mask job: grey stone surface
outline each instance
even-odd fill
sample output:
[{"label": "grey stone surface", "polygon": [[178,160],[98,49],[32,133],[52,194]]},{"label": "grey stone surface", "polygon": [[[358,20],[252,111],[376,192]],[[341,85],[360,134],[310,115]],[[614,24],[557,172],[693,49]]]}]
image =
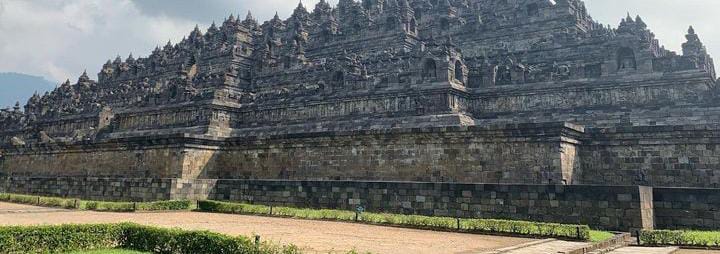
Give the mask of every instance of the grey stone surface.
[{"label": "grey stone surface", "polygon": [[[717,128],[693,129],[695,125],[720,125],[720,106],[716,100],[714,63],[693,28],[688,30],[682,54],[665,50],[641,18],[625,17],[615,29],[592,21],[581,1],[450,1],[402,0],[357,2],[344,0],[334,7],[323,1],[309,11],[301,3],[289,18],[258,23],[250,14],[244,20],[232,16],[202,32],[196,28],[181,42],[157,48],[147,57],[108,60],[94,81],[84,72],[76,83],[66,82],[50,93],[34,96],[25,104],[0,111],[0,175],[201,178],[397,180],[453,182],[601,184],[716,187],[718,161],[713,152]],[[545,122],[569,122],[588,127],[588,132],[577,126],[558,131]],[[456,128],[476,125],[486,131],[459,133]],[[660,142],[670,135],[674,142],[651,148],[648,142]],[[638,130],[625,130],[625,126],[638,126]],[[642,126],[667,126],[647,130]],[[678,137],[688,131],[692,137]]]},{"label": "grey stone surface", "polygon": [[655,222],[658,227],[673,229],[693,229],[716,230],[720,227],[720,189],[673,188],[653,188],[655,213]]},{"label": "grey stone surface", "polygon": [[477,184],[404,182],[321,181],[241,180],[138,179],[116,178],[35,178],[15,177],[6,180],[4,189],[10,192],[107,200],[122,200],[141,201],[171,199],[208,199],[235,201],[281,206],[354,210],[359,205],[365,207],[366,211],[471,218],[498,218],[552,222],[588,224],[600,228],[614,230],[628,230],[640,228],[653,228],[652,205],[652,193],[647,194],[648,188],[635,186],[543,185],[499,184]]},{"label": "grey stone surface", "polygon": [[125,201],[145,201],[175,199],[213,199],[283,206],[354,210],[359,204],[369,211],[442,216],[480,218],[501,218],[555,222],[588,224],[599,228],[630,231],[641,228],[686,229],[715,229],[720,227],[720,189],[678,188],[658,188],[631,186],[563,185],[482,184],[411,182],[313,181],[212,179],[73,177],[2,177],[0,181],[0,192],[6,192],[98,200]]},{"label": "grey stone surface", "polygon": [[[660,217],[666,225],[701,225],[672,216],[676,211],[654,210],[650,201],[652,189],[638,188],[637,196],[612,185],[643,185],[657,187],[719,187],[720,107],[714,63],[692,26],[688,31],[680,54],[665,49],[641,17],[625,17],[615,29],[592,20],[581,0],[536,1],[532,0],[376,0],[363,1],[341,0],[335,7],[322,0],[310,12],[301,3],[288,19],[275,18],[260,23],[250,15],[243,20],[232,16],[204,31],[196,28],[181,42],[158,47],[147,57],[108,60],[94,81],[84,72],[76,82],[67,81],[51,92],[33,96],[26,104],[0,110],[0,174],[8,191],[73,196],[84,195],[96,199],[156,199],[183,195],[194,199],[222,189],[217,182],[261,179],[327,181],[419,181],[460,186],[471,184],[565,185],[580,190],[577,199],[564,192],[475,192],[469,189],[449,195],[397,189],[403,199],[387,207],[425,213],[446,210],[440,205],[465,200],[450,212],[497,211],[497,216],[531,215],[555,220],[559,210],[572,213],[613,210],[616,204],[632,202],[634,215],[626,222],[617,222],[620,215],[598,216],[589,223],[619,228],[650,227],[650,218]],[[309,198],[312,192],[287,190],[254,196],[276,202]],[[609,196],[602,199],[587,198],[579,184],[596,184]],[[527,210],[523,202],[545,197],[541,211]],[[338,185],[319,193],[361,194]],[[243,199],[240,190],[223,194],[225,199]],[[347,203],[361,203],[368,198],[340,196]],[[700,204],[713,204],[713,195],[702,195]],[[708,218],[702,225],[715,225]]]}]

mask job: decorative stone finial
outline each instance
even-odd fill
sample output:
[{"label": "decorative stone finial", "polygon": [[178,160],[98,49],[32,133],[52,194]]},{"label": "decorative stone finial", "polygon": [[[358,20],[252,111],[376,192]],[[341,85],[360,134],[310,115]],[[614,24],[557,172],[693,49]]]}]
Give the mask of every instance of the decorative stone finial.
[{"label": "decorative stone finial", "polygon": [[643,28],[647,28],[647,25],[646,24],[639,15],[637,15],[635,21],[638,25],[639,26]]},{"label": "decorative stone finial", "polygon": [[80,77],[78,79],[78,83],[82,83],[89,82],[90,80],[86,70],[84,70]]},{"label": "decorative stone finial", "polygon": [[248,12],[245,19],[247,21],[254,21],[255,19],[252,14],[251,11],[248,11]]}]

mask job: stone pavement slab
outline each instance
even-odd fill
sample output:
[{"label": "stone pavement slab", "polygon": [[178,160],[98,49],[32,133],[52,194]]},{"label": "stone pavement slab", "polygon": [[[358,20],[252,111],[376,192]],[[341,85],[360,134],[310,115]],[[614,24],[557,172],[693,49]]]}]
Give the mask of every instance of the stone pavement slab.
[{"label": "stone pavement slab", "polygon": [[608,253],[609,254],[671,254],[676,252],[679,248],[675,247],[625,247],[613,251]]},{"label": "stone pavement slab", "polygon": [[494,251],[483,252],[483,254],[553,254],[564,253],[588,246],[590,244],[583,242],[576,242],[568,241],[556,240],[550,239],[552,240],[542,240],[525,244],[515,246],[496,250]]}]

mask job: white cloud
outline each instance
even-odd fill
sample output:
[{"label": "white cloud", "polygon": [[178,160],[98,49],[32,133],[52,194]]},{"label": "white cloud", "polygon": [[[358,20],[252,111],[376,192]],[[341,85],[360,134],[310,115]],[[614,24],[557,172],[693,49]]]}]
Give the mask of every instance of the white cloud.
[{"label": "white cloud", "polygon": [[77,77],[86,67],[90,73],[96,72],[105,61],[116,54],[126,55],[130,52],[138,52],[142,54],[150,51],[158,42],[172,38],[177,39],[191,29],[195,23],[183,20],[176,20],[163,16],[151,17],[141,15],[133,3],[127,0],[114,1],[106,0],[56,1],[49,0],[35,1],[13,0],[0,0],[4,9],[0,14],[0,34],[7,35],[0,38],[0,70],[41,75],[56,81]]}]

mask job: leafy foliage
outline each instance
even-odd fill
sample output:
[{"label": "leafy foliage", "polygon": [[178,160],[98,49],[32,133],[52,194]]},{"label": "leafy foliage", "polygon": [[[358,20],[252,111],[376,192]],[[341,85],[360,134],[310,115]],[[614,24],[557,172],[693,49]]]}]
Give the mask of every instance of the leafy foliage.
[{"label": "leafy foliage", "polygon": [[215,253],[240,254],[289,254],[300,253],[296,246],[279,246],[268,242],[256,243],[248,238],[240,236],[236,237],[205,231],[185,231],[177,229],[166,229],[125,223],[123,224],[68,225],[54,226],[10,227],[0,227],[0,253],[50,253],[119,248],[138,251],[165,254]]},{"label": "leafy foliage", "polygon": [[[505,220],[481,219],[462,219],[446,217],[435,217],[415,215],[384,214],[378,213],[363,213],[357,216],[357,221],[365,223],[404,226],[408,227],[447,230],[454,230],[479,233],[494,233],[566,238],[584,240],[590,240],[590,228],[585,225],[576,225]],[[270,215],[303,219],[347,221],[356,221],[356,216],[355,212],[350,211],[319,209],[307,209],[284,207],[273,207],[258,205],[213,201],[198,201],[198,209],[202,211],[224,213]]]},{"label": "leafy foliage", "polygon": [[118,249],[100,249],[100,250],[80,251],[75,251],[67,253],[65,254],[147,254],[150,252],[141,252],[128,250]]},{"label": "leafy foliage", "polygon": [[88,201],[76,199],[71,199],[55,197],[47,197],[27,195],[0,193],[0,201],[16,203],[36,205],[41,206],[83,210],[104,211],[124,212],[139,211],[174,210],[186,210],[190,209],[192,202],[185,200],[155,201],[157,202],[117,202],[95,201]]},{"label": "leafy foliage", "polygon": [[720,231],[701,231],[679,230],[649,230],[640,232],[640,242],[645,245],[658,246],[672,245],[706,247],[720,247]]},{"label": "leafy foliage", "polygon": [[59,252],[66,252],[78,250],[84,250],[106,248],[117,246],[123,234],[124,229],[122,225],[102,224],[95,225],[73,225],[51,226],[15,227],[0,227],[0,253],[36,253]]}]

